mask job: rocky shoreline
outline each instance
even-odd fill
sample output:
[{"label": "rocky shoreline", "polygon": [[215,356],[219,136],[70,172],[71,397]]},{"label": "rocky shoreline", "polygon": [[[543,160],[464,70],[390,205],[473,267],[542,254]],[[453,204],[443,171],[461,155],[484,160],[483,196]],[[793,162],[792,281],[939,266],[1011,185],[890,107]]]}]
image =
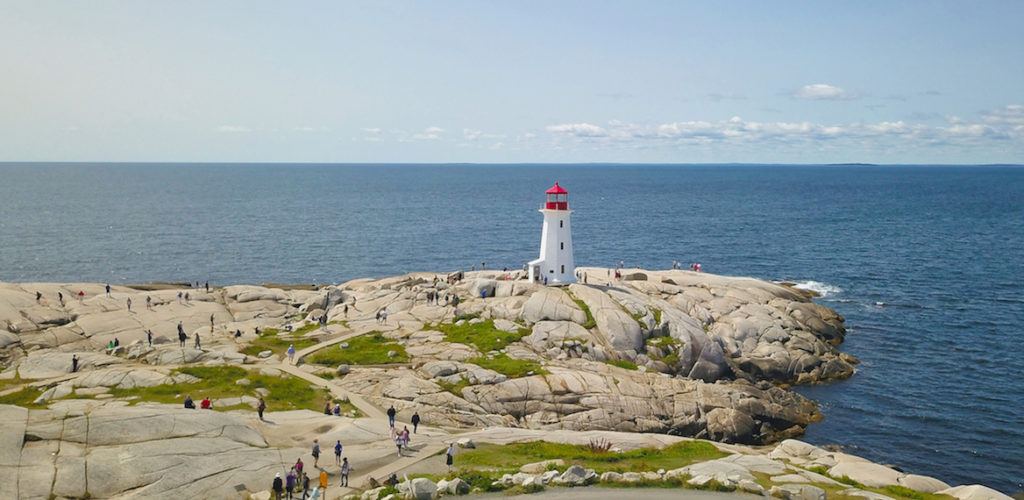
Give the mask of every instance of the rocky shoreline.
[{"label": "rocky shoreline", "polygon": [[[544,287],[524,281],[518,272],[482,271],[464,273],[461,280],[449,284],[446,274],[418,273],[381,279],[361,279],[318,289],[237,285],[206,289],[158,285],[135,288],[115,286],[108,294],[102,284],[0,283],[0,391],[0,397],[26,387],[40,391],[25,419],[67,421],[79,414],[136,411],[117,397],[117,389],[191,383],[177,369],[183,366],[234,366],[262,370],[286,368],[339,394],[359,398],[370,413],[393,405],[404,422],[416,411],[430,424],[454,433],[487,427],[505,427],[546,431],[611,431],[666,434],[758,446],[796,437],[822,416],[814,402],[789,390],[790,385],[826,382],[850,377],[858,360],[837,350],[846,335],[842,317],[794,287],[753,279],[680,271],[632,270],[616,281],[608,268],[579,268],[587,282],[563,287]],[[0,465],[5,477],[25,461],[25,452],[11,448]],[[293,364],[275,348],[253,353],[253,346],[300,344]],[[224,437],[258,447],[270,446],[265,438],[242,433]],[[105,492],[88,488],[93,498],[123,494],[128,490]],[[98,453],[92,444],[81,449],[83,463]],[[176,329],[179,321],[190,340],[181,348]],[[62,434],[49,433],[41,442],[66,442]],[[22,414],[5,409],[5,419],[18,421]],[[77,357],[79,371],[71,375],[72,356]],[[21,443],[27,447],[33,434],[25,431]],[[193,347],[194,336],[202,336],[202,348]],[[147,340],[146,331],[153,331],[153,346]],[[26,474],[23,464],[13,474]],[[230,403],[252,404],[243,398]]]}]

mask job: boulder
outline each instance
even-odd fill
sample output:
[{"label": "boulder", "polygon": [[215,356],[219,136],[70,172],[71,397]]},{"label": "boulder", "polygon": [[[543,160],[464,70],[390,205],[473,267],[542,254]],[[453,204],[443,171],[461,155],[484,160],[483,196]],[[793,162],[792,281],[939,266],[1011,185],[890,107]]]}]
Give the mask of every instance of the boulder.
[{"label": "boulder", "polygon": [[410,497],[415,500],[431,500],[437,496],[438,489],[436,484],[427,478],[414,478],[411,482],[409,488]]},{"label": "boulder", "polygon": [[830,476],[838,478],[843,477],[847,477],[866,486],[873,487],[882,487],[894,485],[899,485],[899,480],[904,474],[894,469],[881,465],[866,461],[841,461],[827,471]]},{"label": "boulder", "polygon": [[975,484],[973,485],[963,485],[941,490],[935,493],[942,495],[948,495],[961,500],[1012,500],[1012,497],[1006,495],[985,486]]},{"label": "boulder", "polygon": [[531,474],[540,474],[545,472],[552,467],[561,467],[565,465],[564,459],[552,459],[526,464],[520,467],[520,472]]},{"label": "boulder", "polygon": [[554,482],[564,485],[573,486],[580,486],[585,484],[589,475],[587,470],[578,465],[572,465],[561,474]]},{"label": "boulder", "polygon": [[336,371],[337,375],[341,375],[342,376],[347,375],[350,371],[350,366],[347,364],[340,364],[336,369]]},{"label": "boulder", "polygon": [[455,478],[448,481],[444,490],[448,495],[461,495],[468,494],[470,490],[470,484],[460,478]]},{"label": "boulder", "polygon": [[457,446],[461,448],[472,449],[476,448],[475,442],[470,438],[461,438],[456,441]]},{"label": "boulder", "polygon": [[756,481],[756,479],[750,471],[744,467],[733,462],[722,460],[711,460],[676,469],[666,472],[664,478],[669,479],[674,477],[689,476],[693,479],[702,478],[703,484],[712,479],[726,486],[736,486],[740,480]]},{"label": "boulder", "polygon": [[743,443],[748,444],[754,442],[754,432],[756,428],[756,424],[749,414],[736,409],[728,408],[716,408],[707,413],[707,428],[709,435],[724,442]]},{"label": "boulder", "polygon": [[582,325],[587,319],[585,314],[562,289],[545,287],[532,294],[523,305],[520,316],[525,321],[531,324],[546,320],[555,321],[571,321]]},{"label": "boulder", "polygon": [[824,490],[815,486],[798,484],[786,484],[771,487],[769,494],[774,497],[781,498],[785,500],[826,500],[826,494]]},{"label": "boulder", "polygon": [[937,479],[927,476],[912,474],[907,474],[898,479],[899,485],[903,486],[916,491],[927,493],[934,493],[941,490],[950,489],[949,485]]}]

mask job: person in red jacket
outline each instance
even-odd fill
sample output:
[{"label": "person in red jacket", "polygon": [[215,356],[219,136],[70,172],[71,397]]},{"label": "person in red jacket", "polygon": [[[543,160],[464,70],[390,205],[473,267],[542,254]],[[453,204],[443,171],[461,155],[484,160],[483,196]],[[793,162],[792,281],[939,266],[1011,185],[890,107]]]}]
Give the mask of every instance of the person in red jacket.
[{"label": "person in red jacket", "polygon": [[204,397],[204,398],[201,403],[201,409],[212,409],[212,403],[209,397]]}]

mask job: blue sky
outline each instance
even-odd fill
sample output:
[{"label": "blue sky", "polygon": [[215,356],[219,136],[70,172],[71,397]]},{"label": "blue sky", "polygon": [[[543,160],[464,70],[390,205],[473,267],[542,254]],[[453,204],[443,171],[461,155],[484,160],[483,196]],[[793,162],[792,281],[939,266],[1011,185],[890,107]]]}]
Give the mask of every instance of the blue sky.
[{"label": "blue sky", "polygon": [[733,162],[1024,163],[1024,2],[761,2],[531,2],[160,2],[132,1],[50,2],[0,2],[0,161],[593,162]]}]

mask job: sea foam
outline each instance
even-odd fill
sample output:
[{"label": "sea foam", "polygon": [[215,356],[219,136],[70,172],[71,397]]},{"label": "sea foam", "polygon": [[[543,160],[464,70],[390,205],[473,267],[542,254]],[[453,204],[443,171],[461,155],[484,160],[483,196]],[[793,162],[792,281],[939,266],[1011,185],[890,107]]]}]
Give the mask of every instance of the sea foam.
[{"label": "sea foam", "polygon": [[842,292],[841,288],[837,286],[811,280],[807,280],[809,281],[795,282],[794,288],[811,291],[816,293],[821,297],[828,297]]}]

